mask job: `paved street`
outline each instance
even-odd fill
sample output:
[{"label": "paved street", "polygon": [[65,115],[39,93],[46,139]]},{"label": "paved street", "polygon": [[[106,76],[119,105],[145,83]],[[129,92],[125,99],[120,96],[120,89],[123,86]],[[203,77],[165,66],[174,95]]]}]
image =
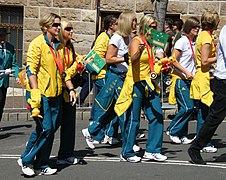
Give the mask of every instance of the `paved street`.
[{"label": "paved street", "polygon": [[[76,134],[77,135],[75,153],[79,156],[85,158],[82,164],[71,166],[55,166],[57,152],[59,145],[59,130],[56,134],[53,147],[51,163],[53,167],[57,167],[59,172],[55,175],[47,177],[41,176],[36,176],[37,179],[60,179],[93,180],[127,179],[132,180],[144,179],[169,180],[191,180],[203,180],[208,179],[221,180],[226,179],[226,130],[226,122],[222,123],[215,135],[213,139],[213,143],[218,149],[218,153],[202,153],[204,159],[208,161],[207,165],[195,165],[188,162],[189,158],[187,154],[187,149],[190,145],[180,145],[172,144],[168,136],[164,134],[163,152],[168,158],[167,162],[161,163],[150,161],[144,161],[135,164],[119,161],[120,146],[102,145],[104,144],[97,145],[94,151],[88,149],[80,131],[87,126],[89,120],[77,120]],[[22,119],[15,122],[5,121],[0,124],[4,129],[4,131],[0,133],[0,166],[1,180],[11,180],[24,179],[19,166],[17,165],[16,161],[25,148],[25,144],[30,134],[35,127],[33,121],[26,121]],[[194,137],[196,121],[191,121],[189,125],[189,136]],[[144,152],[146,141],[146,137],[137,141],[143,150],[137,155],[142,156]],[[141,130],[147,135],[147,122],[143,119],[141,122]],[[170,121],[165,119],[164,126],[166,128]]]}]

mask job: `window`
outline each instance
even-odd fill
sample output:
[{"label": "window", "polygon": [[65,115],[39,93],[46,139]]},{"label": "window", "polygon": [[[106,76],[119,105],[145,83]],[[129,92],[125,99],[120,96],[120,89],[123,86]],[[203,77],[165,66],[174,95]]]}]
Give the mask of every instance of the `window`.
[{"label": "window", "polygon": [[16,7],[0,6],[0,27],[8,28],[7,29],[7,31],[11,33],[7,35],[7,41],[11,43],[14,47],[16,52],[17,63],[20,68],[22,65],[23,41],[23,7]]}]

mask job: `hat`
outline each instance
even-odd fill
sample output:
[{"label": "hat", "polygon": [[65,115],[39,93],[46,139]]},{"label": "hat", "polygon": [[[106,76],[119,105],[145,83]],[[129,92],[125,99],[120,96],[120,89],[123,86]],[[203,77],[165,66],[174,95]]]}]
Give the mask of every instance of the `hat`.
[{"label": "hat", "polygon": [[0,35],[3,35],[10,34],[9,31],[8,33],[6,28],[0,28]]}]

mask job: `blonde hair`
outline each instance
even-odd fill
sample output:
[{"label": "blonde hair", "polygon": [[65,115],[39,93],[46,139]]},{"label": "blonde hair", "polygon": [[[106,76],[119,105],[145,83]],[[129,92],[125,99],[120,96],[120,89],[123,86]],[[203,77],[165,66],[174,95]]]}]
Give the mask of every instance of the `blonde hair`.
[{"label": "blonde hair", "polygon": [[144,30],[145,26],[149,26],[153,23],[155,22],[157,26],[157,19],[150,14],[147,14],[143,16],[140,21],[139,26],[139,34],[141,34],[141,36],[144,32]]},{"label": "blonde hair", "polygon": [[207,11],[203,13],[201,19],[201,23],[203,31],[204,30],[216,30],[220,20],[219,17],[218,13],[215,11]]},{"label": "blonde hair", "polygon": [[58,36],[61,43],[64,43],[64,29],[69,25],[73,26],[72,25],[72,23],[70,22],[65,21],[61,21],[60,31]]},{"label": "blonde hair", "polygon": [[46,32],[48,27],[52,25],[53,24],[55,19],[58,18],[61,20],[61,17],[58,15],[54,13],[50,13],[50,14],[45,15],[39,22],[40,27],[42,31],[42,32]]},{"label": "blonde hair", "polygon": [[132,24],[133,20],[136,20],[136,14],[133,12],[125,12],[121,13],[118,19],[118,28],[116,32],[118,34],[122,36],[123,37],[127,37],[131,34],[132,30]]}]

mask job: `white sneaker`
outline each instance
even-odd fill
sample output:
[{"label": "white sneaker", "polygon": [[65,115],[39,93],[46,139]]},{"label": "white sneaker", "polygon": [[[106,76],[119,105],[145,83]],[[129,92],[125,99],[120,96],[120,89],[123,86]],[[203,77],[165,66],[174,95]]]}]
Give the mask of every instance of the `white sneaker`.
[{"label": "white sneaker", "polygon": [[170,136],[168,135],[170,135],[170,132],[168,131],[166,131],[166,135]]},{"label": "white sneaker", "polygon": [[213,153],[217,152],[217,148],[216,148],[213,146],[208,146],[204,147],[201,151],[202,152],[209,153]]},{"label": "white sneaker", "polygon": [[136,163],[141,161],[141,158],[137,156],[135,156],[127,158],[127,159],[122,156],[122,154],[120,154],[120,161],[126,162],[127,160],[127,162]]},{"label": "white sneaker", "polygon": [[56,173],[57,171],[57,169],[53,169],[49,167],[39,170],[36,170],[35,174],[38,175],[52,175]]},{"label": "white sneaker", "polygon": [[84,130],[83,128],[82,133],[86,140],[86,142],[89,147],[89,148],[94,149],[95,147],[93,144],[93,139],[88,130],[88,128],[85,129]]},{"label": "white sneaker", "polygon": [[117,138],[109,137],[108,142],[110,145],[115,145],[119,143],[118,139]]},{"label": "white sneaker", "polygon": [[63,165],[67,164],[72,165],[74,165],[78,163],[80,159],[73,156],[63,159],[58,159],[56,163],[56,164]]},{"label": "white sneaker", "polygon": [[135,144],[134,143],[133,150],[134,152],[138,152],[142,149],[140,147]]},{"label": "white sneaker", "polygon": [[192,143],[193,139],[189,139],[186,137],[185,137],[181,138],[182,145],[183,144],[188,144]]},{"label": "white sneaker", "polygon": [[136,138],[140,139],[145,137],[145,134],[143,133],[138,133],[136,137]]},{"label": "white sneaker", "polygon": [[20,157],[17,161],[17,164],[21,167],[23,167],[22,160]]},{"label": "white sneaker", "polygon": [[143,156],[143,158],[151,160],[160,161],[162,162],[166,160],[167,158],[167,156],[165,156],[159,153],[151,153],[145,152]]},{"label": "white sneaker", "polygon": [[177,144],[178,144],[182,143],[181,139],[177,136],[170,136],[172,135],[169,136],[172,141]]},{"label": "white sneaker", "polygon": [[35,174],[34,170],[32,166],[22,166],[22,172],[27,176],[34,176]]},{"label": "white sneaker", "polygon": [[122,155],[121,153],[120,155],[120,161],[126,161],[126,160]]},{"label": "white sneaker", "polygon": [[101,141],[93,140],[93,144],[101,144]]}]

